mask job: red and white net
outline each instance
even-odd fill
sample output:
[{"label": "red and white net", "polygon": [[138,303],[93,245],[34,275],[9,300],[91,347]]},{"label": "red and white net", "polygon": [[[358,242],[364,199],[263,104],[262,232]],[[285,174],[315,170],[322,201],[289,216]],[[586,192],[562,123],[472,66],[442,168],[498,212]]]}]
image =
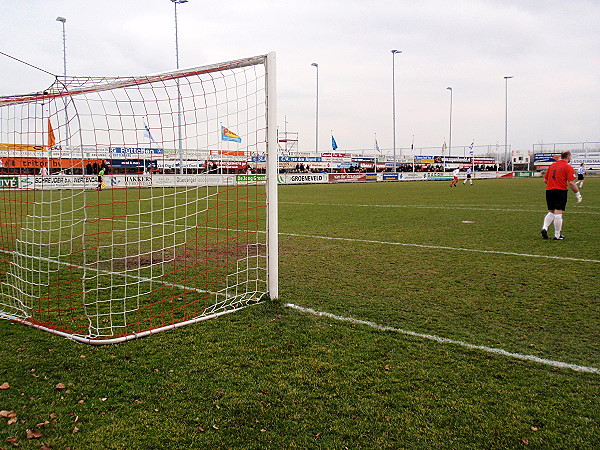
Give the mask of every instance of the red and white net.
[{"label": "red and white net", "polygon": [[60,77],[46,92],[0,98],[0,318],[16,320],[91,344],[114,342],[230,312],[262,300],[267,294],[267,193],[265,188],[268,135],[266,55],[237,61],[143,77],[105,78]]}]

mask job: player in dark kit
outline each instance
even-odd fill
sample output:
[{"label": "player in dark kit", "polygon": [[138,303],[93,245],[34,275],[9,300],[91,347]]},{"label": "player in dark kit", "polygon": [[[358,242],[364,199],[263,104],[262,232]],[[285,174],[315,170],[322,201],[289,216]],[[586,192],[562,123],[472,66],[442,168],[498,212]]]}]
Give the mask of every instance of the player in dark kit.
[{"label": "player in dark kit", "polygon": [[546,184],[546,197],[548,212],[544,219],[541,235],[544,239],[548,239],[548,235],[547,231],[550,225],[554,222],[554,229],[555,233],[554,240],[560,240],[565,239],[561,232],[563,221],[563,213],[566,208],[568,188],[570,187],[575,194],[578,203],[582,201],[582,197],[575,181],[576,177],[573,168],[569,163],[571,159],[571,152],[566,151],[561,154],[561,158],[550,166],[544,177],[544,181]]}]

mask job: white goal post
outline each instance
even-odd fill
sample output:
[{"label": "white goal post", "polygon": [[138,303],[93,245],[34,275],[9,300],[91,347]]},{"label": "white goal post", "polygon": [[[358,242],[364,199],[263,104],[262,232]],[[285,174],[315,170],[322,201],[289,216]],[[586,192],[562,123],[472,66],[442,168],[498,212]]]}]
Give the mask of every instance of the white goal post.
[{"label": "white goal post", "polygon": [[109,345],[233,312],[266,299],[278,298],[277,125],[275,52],[264,55],[154,75],[122,77],[59,77],[41,93],[0,97],[0,318],[22,323],[84,343]]}]

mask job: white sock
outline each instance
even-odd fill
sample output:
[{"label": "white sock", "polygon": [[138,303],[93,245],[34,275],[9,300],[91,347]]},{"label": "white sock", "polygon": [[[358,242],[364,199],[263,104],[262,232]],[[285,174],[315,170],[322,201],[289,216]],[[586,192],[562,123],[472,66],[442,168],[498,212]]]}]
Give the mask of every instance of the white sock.
[{"label": "white sock", "polygon": [[544,219],[543,228],[543,229],[548,230],[549,227],[555,219],[555,214],[551,212],[548,212]]},{"label": "white sock", "polygon": [[562,214],[555,214],[554,217],[554,221],[555,237],[557,238],[561,235],[561,231],[563,222],[563,218]]}]

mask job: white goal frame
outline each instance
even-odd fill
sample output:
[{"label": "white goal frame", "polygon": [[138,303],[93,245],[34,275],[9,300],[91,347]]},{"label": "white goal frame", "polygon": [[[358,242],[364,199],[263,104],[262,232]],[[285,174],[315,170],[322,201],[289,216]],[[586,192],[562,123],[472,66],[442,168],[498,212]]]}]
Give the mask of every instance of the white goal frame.
[{"label": "white goal frame", "polygon": [[[0,318],[22,323],[79,342],[95,345],[118,343],[187,325],[233,312],[266,299],[274,300],[278,298],[278,194],[277,175],[278,169],[276,55],[272,53],[238,60],[153,75],[132,77],[96,78],[58,77],[50,89],[34,94],[0,97],[0,188],[0,298]],[[93,273],[90,261],[78,259],[90,245],[83,241],[92,234],[85,232],[97,218],[86,217],[82,220],[84,233],[80,243],[67,242],[73,250],[59,252],[60,257],[53,256],[52,249],[56,245],[66,246],[62,236],[69,224],[64,222],[76,217],[75,213],[61,209],[66,200],[86,213],[86,199],[98,188],[97,212],[101,212],[106,198],[111,198],[110,192],[131,190],[139,197],[139,201],[129,201],[130,207],[143,203],[147,196],[144,192],[162,192],[162,203],[177,202],[178,196],[185,196],[185,209],[191,218],[177,216],[176,207],[171,208],[173,217],[167,217],[171,212],[170,206],[164,206],[162,223],[148,225],[142,221],[141,215],[149,216],[154,221],[154,210],[139,212],[135,226],[152,229],[161,225],[165,231],[165,221],[190,230],[190,234],[202,226],[198,205],[216,204],[216,208],[235,208],[235,202],[247,202],[252,212],[259,210],[254,219],[247,210],[229,212],[215,219],[212,215],[206,229],[214,223],[214,230],[206,233],[218,235],[224,223],[229,224],[229,216],[246,215],[248,219],[235,222],[235,227],[250,221],[250,230],[227,230],[227,239],[216,237],[217,244],[206,239],[216,269],[211,266],[207,271],[219,272],[223,287],[215,293],[177,281],[173,274],[179,270],[187,271],[189,255],[184,253],[182,257],[184,268],[175,270],[167,264],[175,260],[176,247],[187,251],[188,241],[172,244],[172,261],[163,261],[160,276],[147,278],[141,270],[154,270],[143,267],[124,275],[131,283],[148,284],[146,295],[163,309],[151,316],[143,318],[137,329],[128,323],[112,325],[118,316],[129,322],[140,312],[127,306],[127,311],[114,312],[111,306],[113,289],[100,283],[93,287],[97,302],[86,301],[87,288],[103,275],[127,285],[114,260],[104,260]],[[169,111],[172,129],[179,119],[179,160],[172,163],[179,166],[178,172],[164,175],[146,174],[146,165],[157,163],[142,161],[140,155],[123,157],[126,163],[140,159],[144,174],[131,176],[123,175],[108,176],[101,173],[75,175],[73,170],[81,170],[92,161],[106,161],[99,144],[90,146],[83,141],[81,128],[95,122],[91,119],[85,123],[78,114],[77,98],[100,93],[152,85],[165,83],[169,86],[157,88],[169,93],[177,92],[177,112]],[[258,160],[263,161],[265,175],[251,174],[248,163],[248,174],[184,174],[184,164],[192,164],[201,151],[196,149],[189,161],[184,159],[186,149],[182,150],[181,121],[186,122],[186,117],[197,117],[193,108],[201,108],[201,96],[184,91],[190,77],[198,77],[198,87],[225,73],[234,79],[246,68],[264,67],[250,83],[259,93],[253,92],[239,102],[240,113],[227,110],[227,117],[248,114],[243,108],[259,111],[246,123],[238,124],[239,128],[257,128],[240,137],[250,143],[238,146],[231,154],[245,153],[248,162]],[[55,306],[41,306],[32,292],[42,291],[55,270],[59,275],[64,267],[82,278],[73,280],[58,279],[57,285],[82,285],[81,304],[70,305],[60,304],[50,314],[42,309]],[[51,161],[60,159],[60,164],[70,161],[73,169],[56,173],[33,173],[8,172],[7,162],[18,160],[21,165],[29,158],[33,166],[45,158],[48,162],[46,170],[52,171]],[[127,253],[132,245],[150,245],[149,264],[153,265],[153,240],[166,238],[152,236],[123,244],[124,254],[119,256],[125,265],[125,272],[134,257],[140,266],[144,249],[135,254]],[[144,122],[144,129],[133,130],[139,134],[146,133],[151,142],[140,142],[139,147],[166,147],[169,143],[155,140],[150,132],[159,133],[161,128],[149,128]],[[224,106],[216,103],[213,109],[226,108],[235,109],[238,104],[231,97],[238,89],[228,87],[224,95]],[[95,308],[109,325],[97,327],[91,322],[99,322],[98,318],[80,317]],[[69,320],[88,321],[90,325],[87,331],[74,331],[68,326]],[[47,99],[66,105],[63,110],[55,109],[52,115],[43,111]],[[173,300],[157,299],[160,293],[181,289],[185,293]],[[235,241],[237,254],[227,247],[222,255],[218,254],[223,241]],[[237,243],[237,234],[252,238],[243,246]],[[205,189],[206,197],[199,200],[193,197],[199,188]],[[54,233],[56,216],[60,216],[62,231]],[[105,132],[100,127],[86,130],[87,135]],[[127,151],[126,132],[119,130],[123,136],[122,151]],[[160,112],[153,111],[159,106],[153,104],[149,113],[161,119]],[[257,105],[249,105],[249,97],[265,101]],[[110,248],[92,248],[97,253],[115,251]],[[226,156],[208,156],[215,159],[224,158],[222,167],[226,167]],[[125,224],[125,233],[139,229]],[[117,301],[124,304],[134,300],[129,297]],[[65,122],[58,130],[56,125],[63,117]],[[165,311],[170,301],[175,311]],[[80,301],[77,295],[70,294],[70,300]],[[57,236],[62,242],[45,241]],[[256,277],[240,281],[248,273]],[[35,271],[37,266],[46,268],[46,272]],[[243,79],[250,78],[254,74],[239,76]],[[55,292],[55,287],[48,286],[48,292]],[[76,319],[69,318],[68,314],[79,315]],[[98,234],[107,233],[98,226]],[[132,97],[131,103],[142,101]],[[115,230],[112,234],[117,235],[123,230]],[[248,284],[257,287],[248,291]],[[202,297],[201,301],[195,300],[194,295]],[[41,115],[37,112],[39,103],[42,111]],[[250,149],[252,138],[257,141]],[[226,260],[226,264],[219,263],[220,258]],[[166,102],[171,105],[174,95]],[[203,104],[206,109],[209,100],[205,100]],[[45,302],[51,304],[54,299],[50,298]],[[106,291],[107,298],[99,298]],[[25,147],[31,147],[32,151],[26,152]],[[178,231],[169,231],[174,237]],[[155,103],[160,103],[159,93]],[[11,114],[16,110],[16,120]],[[50,116],[56,121],[52,126]],[[219,150],[219,155],[229,153]],[[206,95],[219,96],[212,92]],[[55,142],[55,131],[59,136]],[[196,220],[191,226],[187,223]],[[112,108],[107,114],[113,114]]]}]

